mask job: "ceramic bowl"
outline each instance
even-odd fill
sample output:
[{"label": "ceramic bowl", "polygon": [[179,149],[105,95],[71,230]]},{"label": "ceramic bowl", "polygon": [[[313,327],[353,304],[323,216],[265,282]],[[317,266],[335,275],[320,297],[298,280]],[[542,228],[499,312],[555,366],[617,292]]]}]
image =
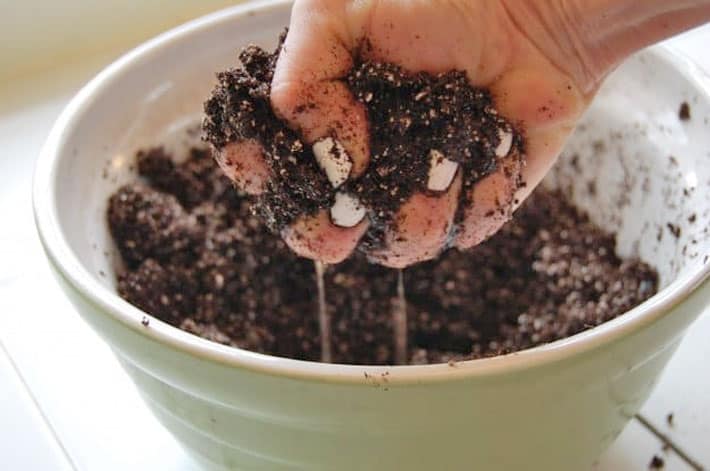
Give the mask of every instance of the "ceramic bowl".
[{"label": "ceramic bowl", "polygon": [[[132,178],[130,162],[136,149],[162,141],[184,147],[181,129],[200,118],[201,104],[214,84],[214,72],[236,63],[236,50],[251,42],[271,47],[290,17],[288,1],[249,3],[204,17],[157,37],[116,61],[83,88],[59,117],[38,161],[34,186],[34,209],[39,233],[56,278],[83,317],[111,347],[153,412],[195,458],[208,467],[269,470],[430,469],[536,469],[555,470],[586,469],[619,433],[644,402],[689,325],[705,309],[710,298],[710,233],[710,156],[710,90],[707,79],[690,63],[658,48],[643,52],[623,64],[606,83],[545,184],[566,187],[576,203],[600,224],[618,231],[618,251],[624,255],[637,255],[659,269],[661,289],[657,295],[613,321],[569,338],[515,354],[448,365],[388,367],[329,365],[266,356],[212,343],[151,318],[149,326],[140,323],[145,314],[116,295],[114,279],[98,275],[113,272],[112,246],[104,219],[106,197],[120,184]],[[684,100],[691,106],[691,120],[679,121],[678,108]],[[677,238],[668,229],[668,223],[681,230]]]}]

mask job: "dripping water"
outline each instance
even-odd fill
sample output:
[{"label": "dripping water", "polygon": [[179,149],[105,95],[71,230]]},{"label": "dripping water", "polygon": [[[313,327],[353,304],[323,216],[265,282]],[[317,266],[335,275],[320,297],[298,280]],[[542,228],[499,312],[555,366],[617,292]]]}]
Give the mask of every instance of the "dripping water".
[{"label": "dripping water", "polygon": [[407,363],[407,304],[404,283],[404,270],[398,269],[397,292],[397,297],[393,305],[393,310],[392,314],[393,324],[395,352],[395,363],[401,365]]},{"label": "dripping water", "polygon": [[321,362],[332,363],[331,336],[331,326],[330,317],[327,310],[324,276],[325,268],[325,264],[319,261],[314,261],[318,294],[318,320],[320,332],[321,346]]}]

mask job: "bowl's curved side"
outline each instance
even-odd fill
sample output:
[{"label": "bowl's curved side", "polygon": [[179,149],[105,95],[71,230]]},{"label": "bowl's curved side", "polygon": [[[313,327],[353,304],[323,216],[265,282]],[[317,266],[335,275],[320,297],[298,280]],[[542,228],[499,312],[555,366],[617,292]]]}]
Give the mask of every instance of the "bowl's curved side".
[{"label": "bowl's curved side", "polygon": [[[434,469],[445,462],[448,469],[528,469],[530,465],[549,470],[585,469],[614,439],[647,398],[689,323],[703,311],[710,292],[709,282],[664,317],[644,329],[618,341],[554,363],[536,364],[525,370],[494,375],[449,377],[449,381],[406,385],[391,381],[386,370],[379,369],[362,376],[361,384],[328,382],[276,376],[212,361],[154,340],[106,314],[53,267],[56,277],[82,316],[110,345],[156,416],[190,451],[204,461],[224,468],[271,469]],[[153,322],[142,329],[153,329]]]}]

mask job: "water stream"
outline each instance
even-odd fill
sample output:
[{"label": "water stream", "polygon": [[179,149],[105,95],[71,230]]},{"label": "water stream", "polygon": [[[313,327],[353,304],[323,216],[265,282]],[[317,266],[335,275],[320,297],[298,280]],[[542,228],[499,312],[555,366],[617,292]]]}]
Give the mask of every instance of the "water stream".
[{"label": "water stream", "polygon": [[[404,281],[404,271],[399,269],[397,279],[396,298],[393,303],[392,308],[393,341],[394,345],[394,359],[396,364],[406,364],[408,360],[407,355],[407,305]],[[324,276],[326,265],[319,261],[314,261],[318,296],[318,319],[321,343],[321,362],[332,363],[332,343],[331,320],[328,309]]]},{"label": "water stream", "polygon": [[324,275],[326,265],[319,261],[314,261],[318,294],[318,319],[320,331],[321,345],[321,361],[328,363],[332,362],[331,322],[327,309]]}]

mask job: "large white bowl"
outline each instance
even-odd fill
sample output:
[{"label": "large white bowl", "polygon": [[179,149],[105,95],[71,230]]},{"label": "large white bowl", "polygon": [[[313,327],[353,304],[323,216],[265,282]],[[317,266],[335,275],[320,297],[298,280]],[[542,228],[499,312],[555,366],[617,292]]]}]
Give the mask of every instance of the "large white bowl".
[{"label": "large white bowl", "polygon": [[[566,186],[574,180],[573,197],[596,221],[619,231],[618,248],[622,254],[641,256],[660,270],[662,290],[647,302],[611,322],[562,341],[510,355],[449,365],[390,367],[327,365],[271,357],[214,344],[153,319],[147,327],[140,323],[145,314],[115,295],[114,279],[98,276],[99,272],[112,273],[112,258],[103,254],[113,250],[104,220],[106,195],[132,176],[128,166],[135,150],[164,138],[182,146],[173,136],[199,116],[202,102],[213,85],[213,73],[235,63],[237,49],[250,42],[270,46],[289,19],[288,1],[246,4],[203,18],[162,35],[124,56],[97,76],[70,103],[57,122],[38,161],[34,191],[34,208],[40,235],[56,277],[83,317],[111,346],[157,417],[200,461],[211,466],[274,470],[287,469],[487,469],[583,470],[610,444],[645,400],[690,323],[704,310],[710,297],[709,264],[703,262],[710,250],[710,157],[710,92],[707,81],[692,65],[660,48],[644,52],[624,64],[606,83],[547,184]],[[682,123],[676,115],[681,101],[690,103],[692,119]],[[678,239],[667,230],[668,222],[681,228]],[[594,196],[588,190],[590,180],[597,187]]]}]

